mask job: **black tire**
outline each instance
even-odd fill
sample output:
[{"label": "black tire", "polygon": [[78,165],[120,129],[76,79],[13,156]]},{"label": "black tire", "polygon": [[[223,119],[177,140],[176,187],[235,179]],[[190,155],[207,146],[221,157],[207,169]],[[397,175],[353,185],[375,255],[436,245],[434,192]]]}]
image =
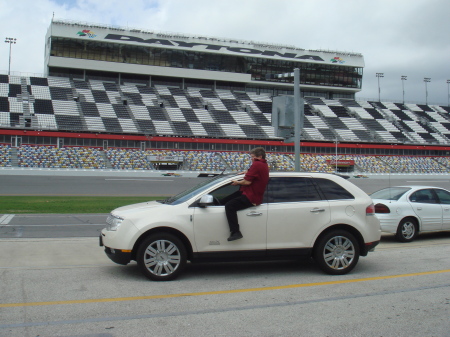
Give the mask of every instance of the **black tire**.
[{"label": "black tire", "polygon": [[406,218],[401,221],[398,226],[396,235],[396,239],[401,242],[410,242],[414,240],[417,236],[418,234],[418,224],[416,220],[412,218]]},{"label": "black tire", "polygon": [[314,250],[314,259],[322,270],[327,273],[333,275],[342,275],[351,271],[356,265],[359,259],[360,253],[360,249],[359,244],[355,237],[350,233],[344,230],[333,230],[321,237],[318,242]]},{"label": "black tire", "polygon": [[150,279],[156,281],[167,281],[175,279],[182,272],[186,265],[187,259],[186,249],[180,239],[173,235],[166,233],[161,233],[159,234],[154,234],[145,239],[139,247],[137,253],[137,259],[138,266],[143,274]]}]

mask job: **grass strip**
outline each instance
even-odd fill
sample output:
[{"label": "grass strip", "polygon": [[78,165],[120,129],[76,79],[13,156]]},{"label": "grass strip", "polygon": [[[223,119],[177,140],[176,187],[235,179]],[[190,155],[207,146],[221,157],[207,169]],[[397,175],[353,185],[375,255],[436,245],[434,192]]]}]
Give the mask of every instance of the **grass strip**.
[{"label": "grass strip", "polygon": [[81,213],[108,213],[115,208],[135,203],[165,199],[168,197],[101,197],[79,196],[0,196],[0,214],[39,214],[43,213],[58,214]]}]

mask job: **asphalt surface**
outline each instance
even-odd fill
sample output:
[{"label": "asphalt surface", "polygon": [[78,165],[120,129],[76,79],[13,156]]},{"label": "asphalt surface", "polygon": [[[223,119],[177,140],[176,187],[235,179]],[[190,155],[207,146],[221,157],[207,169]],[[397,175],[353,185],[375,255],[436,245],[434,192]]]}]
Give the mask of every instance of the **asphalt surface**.
[{"label": "asphalt surface", "polygon": [[17,195],[60,196],[168,196],[176,194],[206,178],[164,177],[134,177],[126,176],[122,177],[106,176],[102,177],[82,176],[69,177],[65,176],[6,176],[0,175],[0,195],[8,195],[12,196]]},{"label": "asphalt surface", "polygon": [[439,235],[424,235],[411,244],[400,244],[385,236],[376,251],[361,259],[355,269],[348,275],[333,277],[322,273],[312,261],[283,261],[275,262],[206,264],[190,265],[178,280],[170,282],[150,282],[140,273],[135,263],[124,266],[117,265],[108,260],[95,238],[29,239],[0,239],[0,336],[76,336],[80,337],[133,336],[351,336],[449,336],[450,292],[450,232]]},{"label": "asphalt surface", "polygon": [[[322,273],[313,260],[248,263],[244,262],[190,265],[178,280],[170,282],[150,282],[142,275],[134,262],[123,267],[108,260],[98,242],[98,232],[103,226],[106,214],[36,215],[0,215],[0,336],[69,336],[76,337],[163,336],[383,336],[450,336],[450,232],[422,235],[412,243],[402,244],[395,241],[392,235],[383,236],[380,245],[366,257],[362,257],[354,270],[348,275],[334,277]],[[113,180],[109,177],[50,177],[4,176],[0,174],[0,194],[7,195],[12,192],[41,196],[43,192],[58,195],[108,195],[113,191],[118,195],[159,195],[164,190],[170,195],[195,184],[199,179],[184,177],[160,177],[161,181],[131,180]],[[357,179],[351,180],[368,193],[390,184],[419,184],[450,187],[449,177],[410,176],[396,179],[380,178]]]},{"label": "asphalt surface", "polygon": [[[151,175],[143,173],[125,173],[119,176],[109,175],[100,176],[78,175],[73,176],[57,175],[0,175],[0,195],[4,195],[73,196],[171,196],[193,186],[207,178],[199,178],[195,175],[188,177],[181,176],[167,177],[159,173]],[[41,214],[36,215],[6,214],[0,214],[0,238],[34,238],[97,237],[104,226],[107,214]],[[450,190],[450,175],[435,176],[431,175],[411,176],[372,176],[368,178],[350,178],[352,182],[368,193],[390,185],[428,185],[444,187]]]},{"label": "asphalt surface", "polygon": [[[106,172],[100,175],[93,175],[89,172],[75,172],[71,175],[62,175],[63,172],[48,171],[44,176],[43,171],[39,171],[40,175],[33,175],[33,171],[17,171],[14,175],[9,171],[0,171],[0,195],[45,195],[107,196],[169,196],[180,192],[207,178],[199,178],[197,174],[187,173],[180,176],[165,176],[161,173],[130,172],[130,173],[113,174]],[[438,186],[450,189],[450,175],[372,175],[367,178],[350,178],[351,181],[368,193],[390,185],[429,185]]]}]

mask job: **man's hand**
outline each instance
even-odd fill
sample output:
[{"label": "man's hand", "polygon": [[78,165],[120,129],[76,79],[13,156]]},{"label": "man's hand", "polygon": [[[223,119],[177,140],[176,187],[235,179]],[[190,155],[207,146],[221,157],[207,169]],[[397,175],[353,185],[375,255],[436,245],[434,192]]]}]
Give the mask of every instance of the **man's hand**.
[{"label": "man's hand", "polygon": [[232,185],[234,186],[239,185],[250,185],[251,183],[251,181],[248,181],[244,179],[240,179],[242,180],[233,180],[231,184]]}]

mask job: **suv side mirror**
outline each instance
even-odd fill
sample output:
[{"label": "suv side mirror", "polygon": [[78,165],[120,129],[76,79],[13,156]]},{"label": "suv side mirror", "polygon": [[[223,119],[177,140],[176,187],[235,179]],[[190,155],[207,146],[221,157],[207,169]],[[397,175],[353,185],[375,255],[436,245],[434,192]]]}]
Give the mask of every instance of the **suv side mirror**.
[{"label": "suv side mirror", "polygon": [[209,205],[213,205],[214,203],[213,196],[209,194],[205,195],[203,195],[198,203],[198,206],[204,208],[208,206]]}]

